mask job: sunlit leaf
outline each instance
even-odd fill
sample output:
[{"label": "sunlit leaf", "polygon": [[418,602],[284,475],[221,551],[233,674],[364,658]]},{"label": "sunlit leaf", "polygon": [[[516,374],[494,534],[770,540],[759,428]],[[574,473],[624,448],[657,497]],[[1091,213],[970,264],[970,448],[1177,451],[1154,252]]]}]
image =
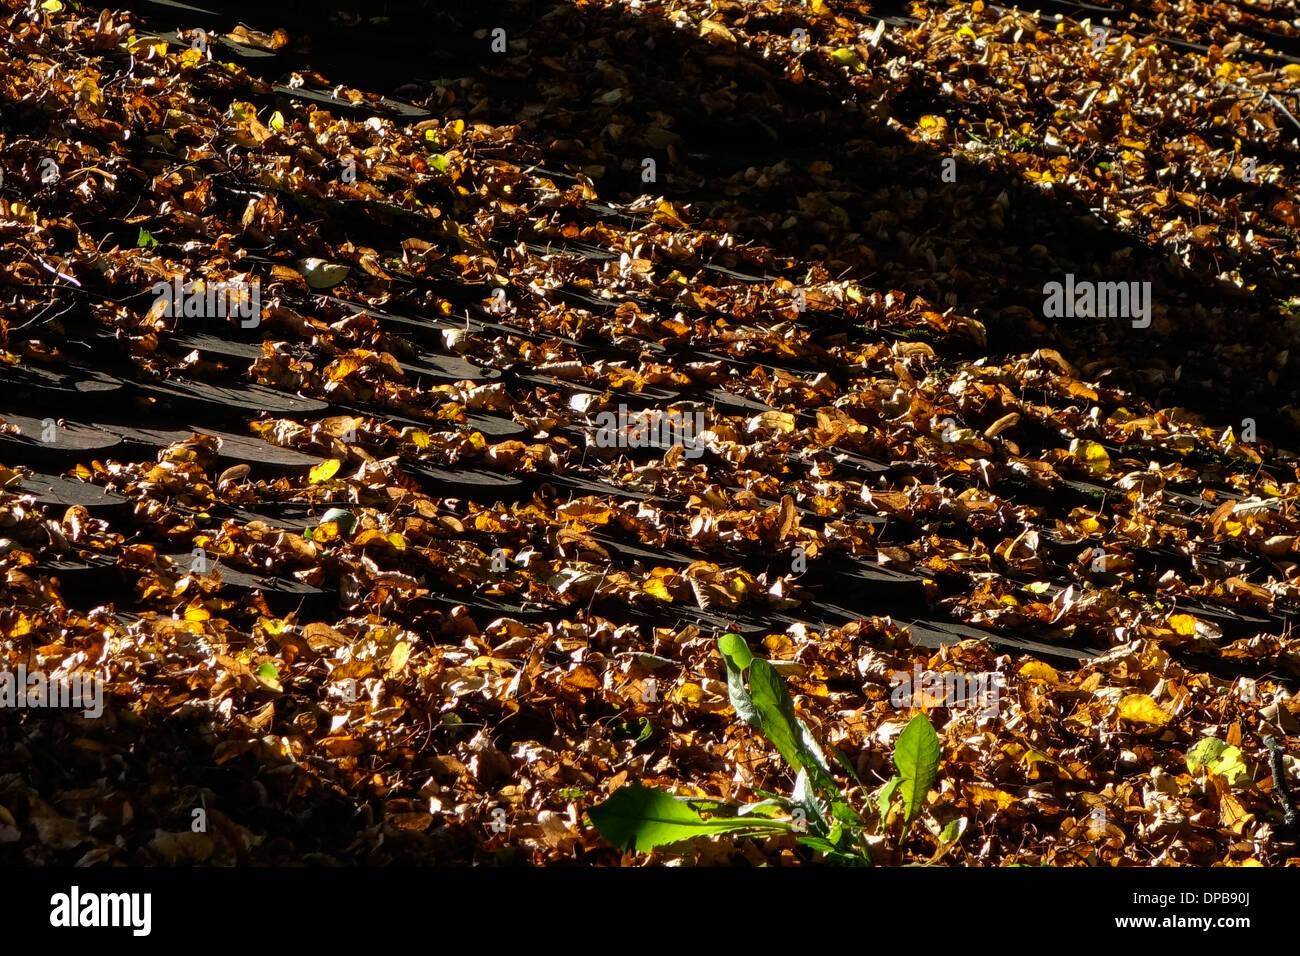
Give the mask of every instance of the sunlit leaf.
[{"label": "sunlit leaf", "polygon": [[341,466],[341,461],[337,459],[328,459],[311,468],[309,472],[309,480],[311,484],[319,484],[329,480],[338,472]]},{"label": "sunlit leaf", "polygon": [[607,800],[591,808],[587,813],[604,840],[619,848],[647,852],[657,847],[697,837],[733,832],[789,831],[790,827],[787,822],[750,816],[743,819],[714,817],[706,820],[685,802],[666,793],[634,783],[622,788]]},{"label": "sunlit leaf", "polygon": [[1171,716],[1158,705],[1148,694],[1131,694],[1126,696],[1119,702],[1118,717],[1123,720],[1160,726],[1171,721]]}]

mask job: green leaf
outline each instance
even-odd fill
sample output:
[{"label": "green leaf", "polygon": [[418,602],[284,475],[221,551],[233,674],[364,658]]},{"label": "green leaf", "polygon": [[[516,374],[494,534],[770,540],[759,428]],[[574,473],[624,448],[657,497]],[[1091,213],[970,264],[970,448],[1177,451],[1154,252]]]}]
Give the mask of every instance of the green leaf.
[{"label": "green leaf", "polygon": [[634,783],[622,788],[601,804],[590,809],[587,814],[602,837],[616,847],[642,852],[695,837],[733,832],[789,831],[788,822],[754,817],[743,819],[714,817],[706,821],[685,802],[665,792]]},{"label": "green leaf", "polygon": [[865,827],[865,822],[855,810],[844,800],[835,800],[831,806],[831,817],[837,824],[860,830]]},{"label": "green leaf", "polygon": [[1186,752],[1186,762],[1190,771],[1195,772],[1199,767],[1207,766],[1219,757],[1228,745],[1224,742],[1212,737],[1202,739]]},{"label": "green leaf", "polygon": [[941,754],[940,742],[932,726],[923,714],[918,714],[909,723],[897,740],[892,760],[902,779],[900,790],[905,809],[905,825],[911,823],[923,808],[926,796],[936,781]]},{"label": "green leaf", "polygon": [[804,768],[804,762],[801,758],[799,734],[792,703],[783,680],[767,660],[754,658],[749,669],[749,691],[760,721],[759,728],[790,766],[797,771]]},{"label": "green leaf", "polygon": [[733,633],[728,633],[719,638],[719,649],[723,656],[726,669],[729,699],[738,716],[752,726],[760,727],[760,718],[749,693],[744,684],[744,672],[750,665],[754,658],[743,638]]},{"label": "green leaf", "polygon": [[148,232],[144,229],[140,227],[137,242],[137,248],[155,248],[158,244],[157,240]]},{"label": "green leaf", "polygon": [[314,257],[300,259],[296,264],[297,269],[312,289],[317,290],[327,289],[337,285],[345,279],[349,273],[349,267]]},{"label": "green leaf", "polygon": [[938,845],[935,852],[929,861],[930,865],[937,864],[953,847],[959,843],[968,826],[968,817],[959,817],[952,820],[944,827],[939,836]]},{"label": "green leaf", "polygon": [[836,864],[861,867],[871,865],[872,859],[869,851],[865,846],[850,853],[844,851],[836,844],[825,838],[812,836],[798,838],[799,843],[819,852],[826,854],[827,861]]},{"label": "green leaf", "polygon": [[877,809],[882,822],[887,818],[889,807],[894,794],[902,782],[902,778],[896,775],[882,788],[877,798]]},{"label": "green leaf", "polygon": [[430,165],[440,173],[446,173],[449,167],[449,161],[443,153],[435,154],[430,157]]},{"label": "green leaf", "polygon": [[256,672],[259,677],[270,680],[278,680],[278,671],[274,664],[268,662],[259,666]]},{"label": "green leaf", "polygon": [[789,801],[778,799],[768,799],[743,805],[736,810],[738,817],[754,816],[768,818],[785,817],[789,812]]},{"label": "green leaf", "polygon": [[642,716],[634,725],[622,720],[612,726],[618,739],[631,739],[638,743],[648,740],[653,736],[654,728],[648,717]]},{"label": "green leaf", "polygon": [[[719,640],[719,648],[727,669],[729,699],[738,715],[766,737],[795,772],[807,771],[813,791],[827,801],[842,797],[831,775],[826,757],[806,726],[795,714],[792,701],[784,681],[769,661],[754,657],[743,638],[735,634],[725,634]],[[748,688],[745,684],[745,670],[748,670]]]},{"label": "green leaf", "polygon": [[811,836],[799,838],[797,842],[820,852],[830,854],[835,854],[839,853],[838,847],[827,839],[819,837]]},{"label": "green leaf", "polygon": [[317,526],[329,523],[335,523],[339,532],[342,536],[350,536],[357,526],[357,519],[355,515],[343,509],[332,508],[327,510],[320,520]]},{"label": "green leaf", "polygon": [[[750,688],[761,717],[761,731],[773,741],[786,760],[797,770],[806,771],[814,792],[825,801],[844,798],[832,775],[826,756],[805,723],[795,715],[792,700],[784,680],[770,663],[762,659],[756,659],[750,669]],[[788,741],[793,750],[791,754],[782,749],[773,733]]]},{"label": "green leaf", "polygon": [[832,747],[831,750],[840,765],[851,778],[856,783],[860,786],[865,786],[858,773],[848,757],[838,748]]},{"label": "green leaf", "polygon": [[850,47],[844,47],[832,51],[831,56],[837,63],[848,67],[856,72],[860,72],[865,69],[865,65],[857,51]]},{"label": "green leaf", "polygon": [[952,844],[959,840],[964,833],[968,822],[966,817],[960,817],[952,820],[944,827],[940,835],[940,844],[945,845]]},{"label": "green leaf", "polygon": [[747,644],[740,635],[733,633],[728,633],[719,638],[719,648],[725,659],[729,662],[734,662],[737,668],[742,671],[750,665],[754,658]]},{"label": "green leaf", "polygon": [[1217,739],[1208,737],[1202,739],[1187,752],[1186,761],[1189,770],[1194,773],[1202,766],[1211,773],[1223,775],[1232,785],[1249,771],[1243,760],[1240,749]]},{"label": "green leaf", "polygon": [[791,799],[803,813],[806,825],[797,832],[806,832],[810,829],[814,834],[825,835],[830,830],[831,822],[826,816],[822,805],[818,800],[810,782],[808,772],[802,769],[797,774],[795,785],[791,794]]}]

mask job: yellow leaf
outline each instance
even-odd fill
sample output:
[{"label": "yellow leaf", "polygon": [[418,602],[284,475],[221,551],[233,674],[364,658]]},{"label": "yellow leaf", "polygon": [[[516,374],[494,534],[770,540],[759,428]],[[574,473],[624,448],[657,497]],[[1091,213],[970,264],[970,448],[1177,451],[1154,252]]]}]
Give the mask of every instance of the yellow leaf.
[{"label": "yellow leaf", "polygon": [[336,522],[331,521],[329,522],[324,522],[311,531],[311,541],[318,544],[328,544],[340,538],[338,526]]},{"label": "yellow leaf", "polygon": [[353,544],[359,547],[364,547],[381,541],[385,545],[391,544],[387,536],[377,529],[368,529],[363,531],[353,539]]},{"label": "yellow leaf", "polygon": [[979,784],[968,784],[965,788],[971,800],[977,804],[991,804],[1000,810],[1007,809],[1016,802],[1016,798],[1008,792],[995,788]]},{"label": "yellow leaf", "polygon": [[662,199],[657,205],[652,217],[654,221],[680,228],[686,228],[687,224],[682,218],[672,203]]},{"label": "yellow leaf", "polygon": [[58,0],[46,0],[41,5],[41,9],[47,13],[57,13],[63,9],[63,4]]},{"label": "yellow leaf", "polygon": [[280,111],[274,111],[269,120],[268,124],[272,129],[278,132],[283,132],[285,128],[285,119],[283,115]]},{"label": "yellow leaf", "polygon": [[328,480],[334,476],[338,471],[341,465],[341,461],[337,459],[329,459],[313,467],[309,473],[309,482],[312,484],[319,484]]},{"label": "yellow leaf", "polygon": [[848,67],[856,72],[861,72],[865,71],[866,65],[857,51],[851,47],[845,47],[834,50],[831,54],[832,59],[838,63]]},{"label": "yellow leaf", "polygon": [[1072,777],[1068,769],[1058,761],[1047,754],[1034,748],[1029,748],[1023,755],[1022,759],[1027,769],[1031,771],[1032,776],[1039,777],[1043,769],[1036,764],[1044,763],[1054,768],[1063,776],[1067,778]]},{"label": "yellow leaf", "polygon": [[1108,454],[1103,446],[1095,442],[1076,439],[1071,442],[1070,455],[1083,464],[1093,473],[1099,475],[1105,475],[1110,471],[1111,463]]},{"label": "yellow leaf", "polygon": [[704,693],[702,687],[697,684],[688,682],[674,692],[672,696],[678,703],[695,704],[700,703],[704,698]]},{"label": "yellow leaf", "polygon": [[794,415],[778,411],[768,411],[755,416],[747,421],[746,428],[750,433],[763,429],[784,433],[794,432],[796,425]]},{"label": "yellow leaf", "polygon": [[701,22],[700,27],[700,36],[716,35],[723,39],[735,42],[735,37],[725,25],[711,20],[706,20]]},{"label": "yellow leaf", "polygon": [[604,525],[610,522],[614,515],[609,507],[596,499],[580,499],[555,508],[557,515],[571,521],[580,522],[588,527]]},{"label": "yellow leaf", "polygon": [[653,577],[643,583],[642,587],[643,591],[665,602],[671,602],[673,599],[664,582],[660,577]]},{"label": "yellow leaf", "polygon": [[412,647],[409,643],[402,641],[395,646],[389,657],[386,670],[388,674],[395,674],[404,668],[411,654]]},{"label": "yellow leaf", "polygon": [[1242,803],[1233,794],[1224,792],[1220,796],[1220,815],[1221,823],[1236,833],[1241,834],[1245,827],[1254,819],[1254,815],[1248,812]]},{"label": "yellow leaf", "polygon": [[21,612],[17,612],[17,618],[13,623],[12,627],[7,631],[6,636],[11,639],[25,636],[32,633],[32,622],[30,618]]},{"label": "yellow leaf", "polygon": [[103,97],[93,77],[84,77],[76,83],[76,92],[78,101],[85,102],[95,106],[103,105]]},{"label": "yellow leaf", "polygon": [[[25,204],[21,202],[10,202],[8,205],[8,218],[20,222],[34,224],[37,220],[36,214]],[[0,204],[4,201],[0,199]]]},{"label": "yellow leaf", "polygon": [[1197,621],[1193,616],[1186,614],[1173,614],[1168,618],[1167,623],[1178,635],[1186,637],[1195,636],[1197,628]]},{"label": "yellow leaf", "polygon": [[1045,663],[1037,661],[1029,661],[1020,668],[1018,672],[1023,678],[1043,680],[1053,684],[1058,682],[1058,675],[1055,669]]},{"label": "yellow leaf", "polygon": [[1160,707],[1148,694],[1130,694],[1120,700],[1117,718],[1138,723],[1143,723],[1161,726],[1169,722],[1171,716]]},{"label": "yellow leaf", "polygon": [[339,359],[330,366],[327,373],[327,377],[330,382],[339,382],[362,367],[361,360],[352,354]]},{"label": "yellow leaf", "polygon": [[1093,402],[1097,401],[1099,397],[1096,391],[1092,389],[1080,382],[1074,381],[1070,381],[1066,387],[1072,397],[1083,398]]}]

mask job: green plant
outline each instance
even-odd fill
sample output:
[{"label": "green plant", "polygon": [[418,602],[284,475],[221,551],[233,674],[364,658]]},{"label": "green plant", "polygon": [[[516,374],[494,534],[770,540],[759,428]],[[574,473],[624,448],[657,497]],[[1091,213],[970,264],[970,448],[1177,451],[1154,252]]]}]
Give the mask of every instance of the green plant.
[{"label": "green plant", "polygon": [[909,723],[900,735],[895,745],[893,760],[897,773],[883,788],[877,798],[877,807],[883,824],[887,822],[892,799],[896,793],[901,797],[905,832],[924,806],[925,797],[937,779],[937,770],[942,750],[937,735],[924,715],[918,714]]},{"label": "green plant", "polygon": [[[795,833],[800,843],[825,854],[833,862],[862,866],[873,862],[866,825],[832,775],[826,756],[803,721],[796,716],[786,684],[769,661],[755,657],[739,634],[725,634],[717,643],[726,667],[729,699],[737,714],[770,741],[797,776],[790,797],[763,793],[763,801],[735,805],[705,798],[679,797],[639,784],[628,784],[588,812],[592,823],[604,839],[618,847],[644,851],[698,836],[728,833],[744,836]],[[915,819],[937,777],[940,749],[937,736],[926,718],[920,714],[909,723],[895,747],[894,763],[898,773],[882,790],[876,804],[885,825],[891,800],[898,791],[904,806],[904,830]],[[858,779],[846,757],[834,751],[846,772]]]}]

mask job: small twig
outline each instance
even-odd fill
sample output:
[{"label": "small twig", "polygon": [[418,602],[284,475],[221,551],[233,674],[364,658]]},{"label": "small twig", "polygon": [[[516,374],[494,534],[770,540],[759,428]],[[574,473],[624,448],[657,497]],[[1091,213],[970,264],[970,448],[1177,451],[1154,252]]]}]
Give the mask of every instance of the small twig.
[{"label": "small twig", "polygon": [[23,331],[39,322],[43,326],[57,320],[70,311],[75,306],[75,301],[69,303],[60,311],[54,315],[46,318],[45,314],[59,302],[55,300],[41,309],[36,316],[21,325],[9,329],[10,334]]},{"label": "small twig", "polygon": [[1267,98],[1298,128],[1300,128],[1300,122],[1272,93],[1268,93]]},{"label": "small twig", "polygon": [[1282,758],[1283,751],[1277,739],[1270,735],[1264,737],[1262,741],[1270,753],[1268,759],[1275,790],[1284,813],[1284,824],[1288,829],[1295,830],[1300,827],[1300,817],[1287,786]]}]

